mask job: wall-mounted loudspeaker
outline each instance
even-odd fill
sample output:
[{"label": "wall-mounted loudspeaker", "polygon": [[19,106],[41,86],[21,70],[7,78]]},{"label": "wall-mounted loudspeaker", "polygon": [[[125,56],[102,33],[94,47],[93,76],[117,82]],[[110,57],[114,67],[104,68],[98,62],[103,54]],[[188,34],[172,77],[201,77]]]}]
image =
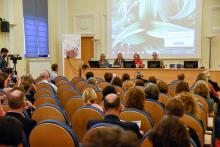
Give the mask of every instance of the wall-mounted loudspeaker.
[{"label": "wall-mounted loudspeaker", "polygon": [[9,22],[7,21],[1,21],[1,32],[9,32]]}]

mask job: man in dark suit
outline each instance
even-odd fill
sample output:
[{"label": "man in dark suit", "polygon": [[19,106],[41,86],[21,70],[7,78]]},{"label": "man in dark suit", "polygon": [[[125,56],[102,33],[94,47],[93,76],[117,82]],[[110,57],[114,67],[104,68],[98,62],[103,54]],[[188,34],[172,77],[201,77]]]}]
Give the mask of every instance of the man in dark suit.
[{"label": "man in dark suit", "polygon": [[18,120],[22,123],[22,126],[24,131],[27,136],[28,137],[31,131],[35,126],[36,125],[36,121],[33,120],[25,117],[23,111],[24,113],[25,107],[25,98],[24,100],[25,95],[21,90],[17,89],[13,89],[9,94],[7,97],[8,99],[9,110],[6,114],[6,116],[10,116],[17,119]]},{"label": "man in dark suit", "polygon": [[8,65],[8,61],[7,56],[8,58],[8,51],[9,53],[8,49],[4,48],[1,49],[0,62],[0,69],[6,68]]},{"label": "man in dark suit", "polygon": [[137,134],[137,136],[139,139],[142,138],[142,134],[141,136],[139,128],[137,124],[132,122],[124,122],[120,121],[119,117],[122,110],[122,106],[120,100],[120,98],[115,94],[108,94],[104,99],[104,109],[103,109],[105,113],[105,117],[103,121],[94,120],[90,120],[87,125],[87,127],[88,129],[92,127],[94,125],[100,123],[109,123],[120,126],[122,128],[126,130],[132,131],[133,132]]}]

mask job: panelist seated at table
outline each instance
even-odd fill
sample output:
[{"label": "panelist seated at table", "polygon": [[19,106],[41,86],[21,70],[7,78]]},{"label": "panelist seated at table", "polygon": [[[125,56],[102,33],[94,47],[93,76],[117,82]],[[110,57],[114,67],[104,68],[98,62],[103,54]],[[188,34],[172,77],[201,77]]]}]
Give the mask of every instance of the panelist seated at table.
[{"label": "panelist seated at table", "polygon": [[150,61],[160,61],[160,68],[165,68],[163,61],[158,58],[158,56],[157,52],[153,52],[152,55],[152,60]]},{"label": "panelist seated at table", "polygon": [[122,55],[123,54],[119,52],[117,55],[117,57],[114,61],[113,66],[116,67],[123,67],[123,62],[125,61]]},{"label": "panelist seated at table", "polygon": [[106,58],[105,54],[103,52],[100,56],[100,60],[99,61],[100,67],[109,67],[109,63],[107,59]]},{"label": "panelist seated at table", "polygon": [[140,60],[140,55],[137,53],[135,53],[134,56],[133,56],[136,67],[137,68],[143,68],[144,66],[144,65],[141,59]]}]

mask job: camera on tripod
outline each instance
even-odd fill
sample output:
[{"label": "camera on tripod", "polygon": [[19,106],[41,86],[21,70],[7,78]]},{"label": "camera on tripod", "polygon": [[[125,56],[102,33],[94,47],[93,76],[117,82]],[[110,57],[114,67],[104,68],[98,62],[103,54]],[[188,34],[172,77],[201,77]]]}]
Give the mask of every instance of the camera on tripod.
[{"label": "camera on tripod", "polygon": [[18,60],[22,60],[22,57],[20,55],[16,54],[10,54],[12,55],[8,55],[9,59],[13,61],[13,63],[17,63]]}]

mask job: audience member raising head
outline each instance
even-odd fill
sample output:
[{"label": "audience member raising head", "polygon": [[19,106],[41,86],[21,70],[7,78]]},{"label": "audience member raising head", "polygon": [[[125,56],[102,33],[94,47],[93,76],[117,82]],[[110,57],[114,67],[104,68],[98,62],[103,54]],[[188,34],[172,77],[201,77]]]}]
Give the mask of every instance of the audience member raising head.
[{"label": "audience member raising head", "polygon": [[119,77],[115,76],[117,77],[113,78],[112,83],[112,85],[116,85],[117,86],[122,87],[122,81]]},{"label": "audience member raising head", "polygon": [[105,115],[105,117],[103,121],[93,120],[89,121],[87,125],[87,128],[91,128],[93,125],[101,123],[111,123],[119,126],[125,129],[125,130],[129,130],[132,131],[137,134],[138,138],[140,139],[142,136],[139,131],[139,128],[137,124],[136,123],[128,122],[124,122],[120,121],[119,117],[122,110],[122,105],[119,97],[115,94],[108,94],[104,99],[104,108],[103,108]]},{"label": "audience member raising head", "polygon": [[83,92],[82,97],[86,106],[93,106],[101,110],[101,112],[102,110],[103,112],[102,107],[95,103],[97,99],[97,96],[95,91],[91,88],[86,88]]},{"label": "audience member raising head", "polygon": [[209,95],[210,95],[210,90],[208,86],[207,82],[203,81],[204,80],[201,80],[197,81],[194,87],[194,94],[197,94],[203,97],[203,99],[204,97],[209,106],[209,108],[212,108],[214,104],[215,103],[213,99],[211,99]]},{"label": "audience member raising head", "polygon": [[111,83],[113,76],[113,74],[109,72],[108,72],[104,74],[104,77],[105,81]]},{"label": "audience member raising head", "polygon": [[141,110],[144,110],[144,106],[145,96],[144,91],[141,87],[135,86],[136,87],[132,87],[126,92],[125,97],[125,107],[128,108],[133,108]]},{"label": "audience member raising head", "polygon": [[163,93],[167,94],[168,92],[168,85],[164,82],[159,82],[157,85],[161,93]]},{"label": "audience member raising head", "polygon": [[134,82],[130,80],[127,80],[123,82],[122,85],[123,90],[125,90],[125,91],[134,86]]},{"label": "audience member raising head", "polygon": [[152,143],[154,147],[190,147],[190,137],[188,132],[184,125],[177,117],[173,116],[166,116],[155,126],[154,127],[150,133],[149,138],[149,139]]},{"label": "audience member raising head", "polygon": [[101,130],[99,130],[95,131],[92,135],[90,135],[84,139],[83,147],[140,147],[140,145],[139,141],[134,133],[127,131],[126,131],[119,127],[115,126],[113,127],[108,127]]},{"label": "audience member raising head", "polygon": [[189,91],[189,86],[187,82],[183,81],[179,81],[177,84],[176,88],[176,92],[175,90],[176,94],[183,92],[189,92],[190,90]]},{"label": "audience member raising head", "polygon": [[88,72],[87,71],[86,76],[87,81],[90,77],[94,77],[94,76],[93,72]]},{"label": "audience member raising head", "polygon": [[8,98],[9,112],[6,113],[6,116],[10,116],[15,118],[21,121],[23,125],[24,132],[25,132],[28,137],[31,131],[34,127],[36,124],[37,123],[33,120],[25,117],[23,113],[25,109],[25,95],[21,90],[17,89],[13,89],[9,94],[7,98]]},{"label": "audience member raising head", "polygon": [[102,92],[103,96],[103,101],[105,97],[106,96],[109,94],[117,94],[116,89],[115,90],[114,86],[109,85],[111,86],[106,86],[103,90]]},{"label": "audience member raising head", "polygon": [[130,80],[130,75],[126,73],[125,72],[122,76],[122,82],[127,81],[125,80]]},{"label": "audience member raising head", "polygon": [[159,93],[160,93],[159,89],[156,84],[151,83],[147,84],[147,85],[144,90],[146,98],[147,99],[152,99],[157,101],[159,98]]},{"label": "audience member raising head", "polygon": [[0,120],[0,146],[3,147],[12,147],[16,146],[21,145],[22,141],[22,123],[18,120],[15,118],[8,116],[4,117],[1,117]]}]

